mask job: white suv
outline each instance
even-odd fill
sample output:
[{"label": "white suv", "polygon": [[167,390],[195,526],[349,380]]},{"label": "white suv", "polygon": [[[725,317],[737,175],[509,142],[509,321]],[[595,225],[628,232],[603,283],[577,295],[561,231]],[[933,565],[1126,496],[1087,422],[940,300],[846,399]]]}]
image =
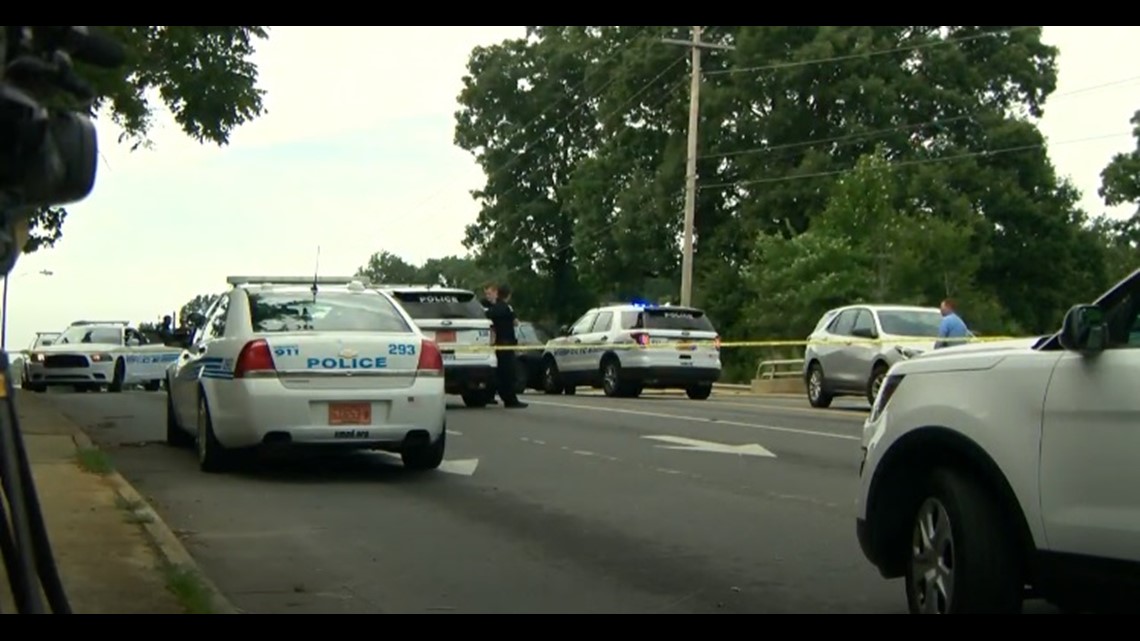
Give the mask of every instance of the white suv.
[{"label": "white suv", "polygon": [[890,370],[865,425],[857,509],[857,534],[864,553],[886,578],[905,577],[908,606],[913,613],[1019,612],[1024,598],[1040,597],[1067,609],[1130,608],[1140,594],[1140,330],[1140,269],[1092,304],[1071,308],[1060,332],[1033,344],[953,347],[899,363]]},{"label": "white suv", "polygon": [[688,307],[615,304],[590,310],[570,326],[563,327],[561,336],[548,342],[543,355],[543,389],[546,394],[573,393],[579,385],[600,386],[609,397],[638,397],[643,389],[683,388],[692,400],[708,399],[721,371],[718,333],[703,311]]}]

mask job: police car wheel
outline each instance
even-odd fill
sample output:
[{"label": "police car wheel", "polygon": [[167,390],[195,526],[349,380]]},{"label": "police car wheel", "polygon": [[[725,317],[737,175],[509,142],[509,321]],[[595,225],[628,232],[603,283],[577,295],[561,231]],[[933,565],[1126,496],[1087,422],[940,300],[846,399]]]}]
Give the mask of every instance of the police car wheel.
[{"label": "police car wheel", "polygon": [[125,363],[120,359],[116,361],[112,381],[108,387],[108,391],[114,393],[118,393],[123,391],[125,376]]},{"label": "police car wheel", "polygon": [[200,397],[198,410],[197,443],[197,450],[200,469],[204,472],[221,472],[229,468],[231,461],[231,455],[217,439],[213,428],[212,419],[207,401],[203,393]]},{"label": "police car wheel", "polygon": [[443,461],[446,449],[446,424],[438,439],[433,443],[403,450],[400,455],[404,465],[408,470],[424,471],[437,469]]},{"label": "police car wheel", "polygon": [[484,391],[480,390],[478,391],[470,391],[462,394],[462,399],[467,407],[476,408],[481,408],[486,406],[493,396]]},{"label": "police car wheel", "polygon": [[563,392],[563,388],[558,371],[557,365],[553,360],[548,358],[544,364],[543,369],[542,381],[544,393],[548,395],[557,395]]}]

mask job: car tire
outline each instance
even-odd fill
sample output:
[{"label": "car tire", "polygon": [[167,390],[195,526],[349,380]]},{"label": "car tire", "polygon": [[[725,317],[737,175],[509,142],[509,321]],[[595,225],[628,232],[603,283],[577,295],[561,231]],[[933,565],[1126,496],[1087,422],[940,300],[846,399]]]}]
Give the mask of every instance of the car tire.
[{"label": "car tire", "polygon": [[886,377],[889,368],[884,362],[877,362],[872,369],[872,373],[867,385],[867,399],[869,404],[873,406],[882,384]]},{"label": "car tire", "polygon": [[686,393],[689,399],[694,400],[707,400],[711,395],[713,387],[710,383],[706,385],[694,385],[687,388]]},{"label": "car tire", "polygon": [[125,378],[125,364],[122,359],[118,359],[116,362],[111,383],[108,386],[108,391],[114,393],[120,393],[123,391]]},{"label": "car tire", "polygon": [[446,449],[446,424],[437,440],[429,445],[401,450],[401,459],[406,469],[417,471],[425,471],[437,469],[443,462]]},{"label": "car tire", "polygon": [[557,365],[553,358],[548,358],[543,362],[542,377],[542,388],[544,393],[548,395],[557,395],[563,393],[565,389],[560,377]]},{"label": "car tire", "polygon": [[189,447],[194,444],[194,438],[180,427],[178,423],[171,395],[168,393],[166,406],[166,442],[168,446],[179,448]]},{"label": "car tire", "polygon": [[233,453],[229,451],[218,441],[213,427],[211,414],[205,394],[200,392],[198,408],[198,426],[196,439],[200,471],[211,473],[215,473],[227,471],[232,467],[233,459]]},{"label": "car tire", "polygon": [[144,386],[144,389],[147,391],[154,392],[162,390],[163,383],[161,379],[156,379],[147,382]]},{"label": "car tire", "polygon": [[807,392],[808,399],[811,406],[817,408],[829,408],[834,397],[826,391],[824,373],[822,368],[818,362],[813,362],[809,368],[806,380]]},{"label": "car tire", "polygon": [[516,360],[515,367],[515,390],[516,394],[524,394],[529,387],[529,368],[526,363],[521,360]]},{"label": "car tire", "polygon": [[986,488],[965,473],[950,469],[938,469],[931,474],[910,521],[911,531],[907,537],[905,586],[909,611],[913,614],[984,614],[1019,613],[1022,607],[1025,587],[1018,545],[1000,507]]},{"label": "car tire", "polygon": [[605,396],[615,398],[629,396],[629,386],[623,379],[621,372],[621,366],[616,357],[611,356],[602,361],[601,368],[602,389]]}]

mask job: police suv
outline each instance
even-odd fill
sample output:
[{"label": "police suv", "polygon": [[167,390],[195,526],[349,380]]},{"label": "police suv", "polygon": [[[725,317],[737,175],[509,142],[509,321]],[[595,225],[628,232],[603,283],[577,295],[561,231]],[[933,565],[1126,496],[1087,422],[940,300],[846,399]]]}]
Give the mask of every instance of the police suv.
[{"label": "police suv", "polygon": [[27,389],[37,392],[44,392],[48,386],[72,386],[79,391],[96,390],[104,386],[111,392],[120,392],[127,386],[142,384],[149,391],[159,391],[166,368],[177,359],[179,351],[160,344],[152,344],[136,329],[125,322],[105,321],[75,321],[53,343],[30,350],[25,366]]},{"label": "police suv", "polygon": [[200,467],[209,473],[231,467],[237,451],[261,445],[295,445],[399,452],[407,469],[436,469],[442,462],[446,446],[445,405],[440,349],[420,332],[411,318],[387,295],[348,278],[230,277],[230,287],[204,315],[194,315],[197,329],[177,362],[168,372],[167,440],[170,445],[188,445],[196,440]]},{"label": "police suv", "polygon": [[473,291],[468,290],[426,285],[377,285],[380,289],[390,294],[414,320],[418,327],[438,344],[442,353],[445,370],[445,388],[448,394],[459,394],[467,407],[485,407],[494,396],[496,357],[491,348],[491,323]]},{"label": "police suv", "polygon": [[543,355],[543,391],[548,394],[573,394],[577,385],[600,387],[609,397],[636,397],[645,389],[683,388],[691,399],[703,400],[708,398],[721,372],[719,337],[713,325],[702,310],[686,307],[627,304],[613,304],[590,310],[571,325],[562,328],[562,336],[548,342]]}]

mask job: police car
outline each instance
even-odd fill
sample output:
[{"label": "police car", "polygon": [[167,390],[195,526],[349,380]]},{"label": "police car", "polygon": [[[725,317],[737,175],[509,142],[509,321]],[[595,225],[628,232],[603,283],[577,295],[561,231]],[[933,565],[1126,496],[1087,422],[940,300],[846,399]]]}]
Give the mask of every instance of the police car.
[{"label": "police car", "polygon": [[714,327],[703,311],[692,307],[661,306],[635,303],[618,303],[590,310],[571,325],[562,328],[562,336],[548,342],[543,355],[543,391],[548,394],[573,394],[577,386],[600,387],[609,397],[636,397],[645,389],[683,388],[690,399],[703,400],[708,398],[721,372],[719,337]]},{"label": "police car", "polygon": [[445,387],[448,394],[459,394],[467,407],[484,407],[494,397],[496,357],[491,348],[491,323],[473,291],[426,285],[378,285],[377,287],[394,297],[425,334],[435,340],[441,350],[445,368]]},{"label": "police car", "polygon": [[105,385],[110,392],[121,392],[125,387],[141,384],[149,391],[159,391],[166,368],[178,358],[179,351],[160,344],[151,344],[137,329],[122,321],[75,321],[52,344],[31,349],[25,364],[28,389],[38,392],[45,391],[48,386],[67,385],[83,391],[100,389]]},{"label": "police car", "polygon": [[200,468],[208,473],[230,469],[238,452],[262,445],[322,446],[350,450],[369,449],[400,453],[406,469],[436,469],[443,460],[446,444],[443,366],[439,347],[417,329],[412,319],[387,295],[349,278],[229,277],[230,287],[204,315],[195,315],[196,330],[175,366],[168,371],[167,440],[172,446],[188,445],[196,440]]},{"label": "police car", "polygon": [[33,387],[28,379],[28,369],[27,364],[31,354],[36,352],[40,348],[49,346],[55,342],[61,334],[58,332],[37,332],[31,346],[27,349],[21,352],[20,367],[21,388],[26,390],[33,391]]}]

